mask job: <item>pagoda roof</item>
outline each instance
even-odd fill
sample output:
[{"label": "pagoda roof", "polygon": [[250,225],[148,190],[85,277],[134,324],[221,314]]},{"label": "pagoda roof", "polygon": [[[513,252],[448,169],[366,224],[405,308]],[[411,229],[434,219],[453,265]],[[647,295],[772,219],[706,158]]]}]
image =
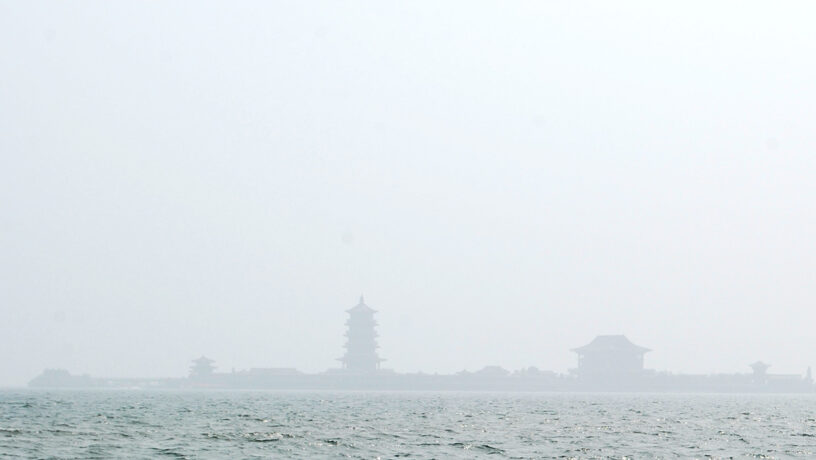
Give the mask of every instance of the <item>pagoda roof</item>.
[{"label": "pagoda roof", "polygon": [[572,351],[581,354],[589,352],[618,351],[628,351],[640,353],[645,353],[651,351],[650,349],[633,344],[625,335],[599,335],[591,342],[584,346],[572,349]]},{"label": "pagoda roof", "polygon": [[214,363],[215,361],[204,356],[202,356],[197,359],[193,360],[194,363]]},{"label": "pagoda roof", "polygon": [[377,311],[366,305],[364,301],[364,298],[361,294],[358,304],[350,309],[345,310],[350,313],[365,312],[374,313]]}]

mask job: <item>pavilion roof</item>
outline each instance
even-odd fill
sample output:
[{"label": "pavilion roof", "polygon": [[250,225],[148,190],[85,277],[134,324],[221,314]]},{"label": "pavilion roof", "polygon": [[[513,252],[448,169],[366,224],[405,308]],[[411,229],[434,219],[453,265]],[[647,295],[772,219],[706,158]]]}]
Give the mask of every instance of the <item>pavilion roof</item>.
[{"label": "pavilion roof", "polygon": [[355,307],[354,307],[345,311],[352,313],[361,312],[367,312],[374,313],[377,311],[366,305],[364,301],[364,298],[361,294],[359,302]]},{"label": "pavilion roof", "polygon": [[589,352],[616,351],[628,351],[640,353],[645,353],[651,351],[650,349],[633,344],[625,335],[599,335],[591,342],[584,346],[572,349],[572,351],[582,354]]}]

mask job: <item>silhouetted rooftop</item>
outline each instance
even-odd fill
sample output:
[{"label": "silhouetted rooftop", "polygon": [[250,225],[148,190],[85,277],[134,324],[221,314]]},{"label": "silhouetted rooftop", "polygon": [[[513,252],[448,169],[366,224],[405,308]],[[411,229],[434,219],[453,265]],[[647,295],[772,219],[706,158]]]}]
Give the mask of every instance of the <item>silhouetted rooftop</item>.
[{"label": "silhouetted rooftop", "polygon": [[364,298],[361,294],[359,302],[355,307],[354,307],[345,311],[352,313],[353,312],[367,312],[374,313],[377,311],[366,305],[364,301]]},{"label": "silhouetted rooftop", "polygon": [[753,370],[756,373],[765,373],[770,366],[770,364],[765,363],[761,361],[757,361],[749,365]]},{"label": "silhouetted rooftop", "polygon": [[582,354],[588,352],[613,351],[629,351],[641,353],[645,353],[651,351],[650,349],[633,344],[630,340],[623,335],[602,335],[597,337],[587,345],[572,349],[572,351]]}]

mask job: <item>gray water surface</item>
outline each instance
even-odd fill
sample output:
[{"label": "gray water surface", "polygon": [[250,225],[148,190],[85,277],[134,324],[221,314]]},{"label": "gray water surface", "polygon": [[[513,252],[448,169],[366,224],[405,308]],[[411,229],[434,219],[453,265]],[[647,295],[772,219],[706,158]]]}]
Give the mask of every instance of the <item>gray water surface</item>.
[{"label": "gray water surface", "polygon": [[486,456],[493,458],[711,458],[747,457],[756,458],[816,457],[816,396],[552,394],[214,392],[93,391],[0,391],[0,458],[163,458],[470,458]]}]

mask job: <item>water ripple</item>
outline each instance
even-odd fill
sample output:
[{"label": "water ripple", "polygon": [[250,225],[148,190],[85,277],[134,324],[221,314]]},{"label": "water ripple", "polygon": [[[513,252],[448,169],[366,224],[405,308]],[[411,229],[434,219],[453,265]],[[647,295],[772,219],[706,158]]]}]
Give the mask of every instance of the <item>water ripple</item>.
[{"label": "water ripple", "polygon": [[0,396],[0,457],[27,458],[224,458],[296,458],[335,457],[358,458],[580,458],[733,458],[813,458],[816,454],[816,396],[662,395],[615,395],[443,393],[169,392],[1,391]]}]

